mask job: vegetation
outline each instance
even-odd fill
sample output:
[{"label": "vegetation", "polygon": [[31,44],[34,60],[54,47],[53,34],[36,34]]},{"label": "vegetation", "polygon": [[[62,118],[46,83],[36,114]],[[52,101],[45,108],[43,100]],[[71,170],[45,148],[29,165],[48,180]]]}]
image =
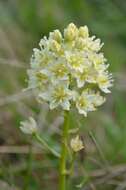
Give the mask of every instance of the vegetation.
[{"label": "vegetation", "polygon": [[59,114],[59,110],[54,111],[50,111],[47,104],[40,105],[35,99],[34,94],[21,90],[27,87],[27,78],[26,71],[29,66],[30,58],[32,54],[32,49],[37,46],[40,39],[51,31],[58,28],[62,31],[68,23],[73,22],[79,26],[86,25],[90,28],[91,32],[103,40],[105,44],[103,50],[107,59],[110,64],[110,69],[113,73],[115,80],[112,93],[108,95],[106,103],[96,112],[89,113],[87,119],[73,111],[70,114],[70,125],[71,135],[74,136],[75,128],[79,128],[84,144],[84,149],[78,156],[75,165],[75,172],[72,176],[69,186],[69,190],[79,189],[103,190],[126,189],[126,137],[126,110],[125,105],[126,85],[126,79],[125,75],[126,69],[126,57],[125,53],[126,49],[125,42],[126,44],[126,2],[123,0],[96,0],[92,1],[72,0],[69,1],[65,0],[58,1],[44,0],[10,1],[0,0],[0,67],[1,65],[0,74],[0,127],[1,131],[0,136],[0,188],[3,190],[9,189],[24,190],[37,190],[41,189],[54,190],[58,189],[58,172],[59,164],[56,158],[50,153],[43,149],[30,137],[22,134],[19,129],[20,121],[26,119],[30,116],[34,117],[38,123],[41,135],[48,143],[52,147],[59,151],[59,145],[61,138],[61,126],[63,122],[63,117]]}]

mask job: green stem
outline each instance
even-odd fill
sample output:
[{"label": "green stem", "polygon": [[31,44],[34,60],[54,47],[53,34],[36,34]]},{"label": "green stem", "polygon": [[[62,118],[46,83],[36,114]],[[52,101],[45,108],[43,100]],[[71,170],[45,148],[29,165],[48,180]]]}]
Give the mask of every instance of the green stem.
[{"label": "green stem", "polygon": [[67,151],[67,144],[68,136],[69,132],[68,134],[69,126],[69,113],[70,112],[66,111],[64,113],[64,123],[62,135],[62,144],[61,151],[60,166],[60,174],[59,189],[62,190],[66,190],[66,177],[67,171],[66,167]]},{"label": "green stem", "polygon": [[42,140],[42,136],[41,138],[37,133],[35,134],[34,135],[37,141],[41,144],[55,156],[59,158],[60,158],[60,154],[47,144],[47,143],[43,138]]}]

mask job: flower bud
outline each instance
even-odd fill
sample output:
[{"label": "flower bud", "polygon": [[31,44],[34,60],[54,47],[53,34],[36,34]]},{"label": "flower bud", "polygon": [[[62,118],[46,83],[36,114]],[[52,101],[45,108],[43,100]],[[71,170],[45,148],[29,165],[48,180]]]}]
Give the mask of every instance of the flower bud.
[{"label": "flower bud", "polygon": [[59,43],[62,41],[62,35],[60,31],[58,30],[53,30],[55,31],[50,34],[51,38],[55,40]]},{"label": "flower bud", "polygon": [[85,42],[83,38],[78,38],[75,43],[75,47],[81,50],[83,50],[85,46]]},{"label": "flower bud", "polygon": [[71,140],[70,145],[73,151],[76,152],[77,152],[84,148],[83,143],[81,139],[80,140],[78,134],[76,137]]},{"label": "flower bud", "polygon": [[35,120],[31,117],[29,117],[29,119],[25,121],[21,121],[20,124],[20,128],[23,133],[31,135],[37,132],[38,128],[37,130],[37,124]]},{"label": "flower bud", "polygon": [[59,52],[61,48],[60,44],[56,41],[55,40],[51,40],[49,43],[49,46],[51,50],[55,52]]},{"label": "flower bud", "polygon": [[68,26],[64,31],[64,36],[65,40],[71,41],[75,39],[78,35],[78,30],[76,26],[72,23],[68,25]]},{"label": "flower bud", "polygon": [[79,36],[85,38],[89,37],[88,27],[87,26],[83,26],[79,28]]}]

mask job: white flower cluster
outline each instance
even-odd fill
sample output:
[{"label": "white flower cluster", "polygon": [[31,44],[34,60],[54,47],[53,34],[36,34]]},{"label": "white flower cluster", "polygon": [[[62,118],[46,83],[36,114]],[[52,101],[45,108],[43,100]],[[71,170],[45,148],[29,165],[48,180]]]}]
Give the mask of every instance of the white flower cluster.
[{"label": "white flower cluster", "polygon": [[37,90],[37,98],[41,101],[43,100],[49,103],[51,110],[59,106],[65,110],[69,110],[72,105],[76,106],[80,114],[87,116],[87,112],[96,110],[96,107],[102,105],[105,99],[99,92],[108,93],[111,91],[109,89],[112,85],[112,77],[107,70],[109,65],[107,64],[103,54],[99,52],[103,45],[100,40],[94,36],[90,37],[87,26],[78,27],[72,23],[70,23],[64,30],[63,36],[59,30],[55,30],[49,33],[49,38],[45,37],[39,42],[40,49],[35,49],[31,61],[31,67],[28,71],[29,80],[28,83],[28,88],[35,89]]}]

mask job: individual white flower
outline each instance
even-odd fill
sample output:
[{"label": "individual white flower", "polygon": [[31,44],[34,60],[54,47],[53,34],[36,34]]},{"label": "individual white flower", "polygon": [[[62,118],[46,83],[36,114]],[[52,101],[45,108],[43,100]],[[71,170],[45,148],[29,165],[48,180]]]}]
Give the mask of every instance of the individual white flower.
[{"label": "individual white flower", "polygon": [[103,104],[105,100],[102,96],[99,95],[99,93],[95,93],[94,91],[88,90],[84,90],[80,96],[79,95],[76,101],[76,106],[80,114],[82,114],[86,117],[88,112],[91,111],[95,111],[97,106],[99,106]]},{"label": "individual white flower", "polygon": [[69,101],[73,98],[72,93],[72,91],[68,89],[66,85],[57,85],[52,88],[50,88],[50,90],[48,92],[40,94],[39,97],[40,97],[48,101],[49,101],[50,105],[50,109],[53,109],[59,106],[60,106],[65,110],[69,110],[70,108],[70,103]]},{"label": "individual white flower", "polygon": [[83,149],[84,147],[82,140],[78,137],[80,136],[78,134],[76,137],[71,139],[70,144],[71,147],[74,152],[77,152]]},{"label": "individual white flower", "polygon": [[88,61],[85,57],[83,53],[77,52],[72,53],[68,52],[66,52],[66,58],[68,67],[73,71],[78,71],[83,72],[84,67],[87,65],[88,65]]},{"label": "individual white flower", "polygon": [[31,69],[27,71],[28,75],[29,75],[29,79],[31,79],[27,82],[29,82],[29,85],[28,85],[30,89],[34,88],[38,88],[37,87],[41,89],[43,89],[47,83],[49,79],[48,77],[49,75],[48,69],[47,71],[46,69],[38,70],[35,71]]},{"label": "individual white flower", "polygon": [[105,58],[103,54],[104,53],[98,53],[92,52],[94,53],[90,52],[90,54],[88,51],[88,57],[93,64],[95,69],[100,73],[106,70],[109,66],[109,64],[105,64],[107,60]]},{"label": "individual white flower", "polygon": [[100,89],[105,93],[109,93],[112,92],[108,89],[111,87],[112,87],[113,79],[112,80],[112,75],[110,74],[107,73],[109,72],[102,72],[104,73],[100,73],[97,77],[97,82]]},{"label": "individual white flower", "polygon": [[97,52],[101,49],[104,44],[100,42],[102,41],[100,39],[96,39],[90,43],[90,49],[95,52]]},{"label": "individual white flower", "polygon": [[68,73],[68,69],[66,65],[66,60],[64,59],[60,59],[57,61],[53,63],[55,64],[50,65],[49,72],[50,70],[50,75],[52,82],[57,83],[58,80],[58,83],[61,79],[61,81],[64,80],[62,81],[70,79],[69,78]]},{"label": "individual white flower", "polygon": [[103,44],[104,43],[101,43],[100,39],[95,39],[95,36],[91,37],[84,39],[84,45],[85,43],[84,48],[84,49],[89,52],[97,52],[102,48]]},{"label": "individual white flower", "polygon": [[96,83],[96,80],[98,73],[93,66],[91,66],[86,68],[82,71],[84,72],[77,72],[75,73],[75,77],[77,81],[77,85],[79,89],[80,88],[84,87],[84,86],[86,82],[91,83]]},{"label": "individual white flower", "polygon": [[42,69],[43,67],[47,67],[47,65],[51,63],[54,59],[54,54],[53,56],[52,52],[47,51],[47,49],[41,50],[39,50],[36,48],[33,49],[34,52],[31,59],[31,68],[36,70],[37,69]]},{"label": "individual white flower", "polygon": [[38,129],[36,121],[31,117],[29,117],[29,119],[25,121],[21,121],[20,124],[20,128],[23,133],[31,135],[32,134],[33,134],[37,133]]},{"label": "individual white flower", "polygon": [[[89,36],[88,26],[82,26],[78,28],[75,24],[71,23],[64,29],[63,35],[59,30],[55,30],[49,33],[49,37],[45,37],[41,39],[39,45],[40,49],[35,48],[31,60],[31,64],[28,73],[29,80],[28,81],[28,88],[34,89],[36,93],[37,99],[41,102],[45,101],[49,103],[50,109],[56,108],[60,106],[64,110],[70,110],[70,107],[75,105],[79,112],[80,113],[86,116],[89,111],[94,111],[97,106],[101,105],[104,101],[104,95],[101,96],[100,93],[102,90],[102,94],[110,92],[110,87],[112,86],[113,80],[111,75],[108,71],[109,64],[106,63],[107,61],[104,56],[104,54],[99,50],[102,48],[103,44],[100,39],[98,39],[94,36]],[[98,93],[93,92],[97,88]],[[89,90],[85,90],[88,86]]]},{"label": "individual white flower", "polygon": [[95,107],[102,105],[105,101],[106,100],[105,97],[101,96],[99,92],[98,92],[95,94],[94,95],[92,98],[93,103]]},{"label": "individual white flower", "polygon": [[82,72],[77,72],[76,71],[75,76],[77,83],[78,88],[80,88],[84,87],[85,83],[86,83],[87,75],[87,71],[85,70]]},{"label": "individual white flower", "polygon": [[88,51],[88,56],[90,60],[90,62],[91,60],[93,64],[94,62],[94,65],[99,65],[105,63],[107,61],[104,56],[103,53],[89,52]]}]

